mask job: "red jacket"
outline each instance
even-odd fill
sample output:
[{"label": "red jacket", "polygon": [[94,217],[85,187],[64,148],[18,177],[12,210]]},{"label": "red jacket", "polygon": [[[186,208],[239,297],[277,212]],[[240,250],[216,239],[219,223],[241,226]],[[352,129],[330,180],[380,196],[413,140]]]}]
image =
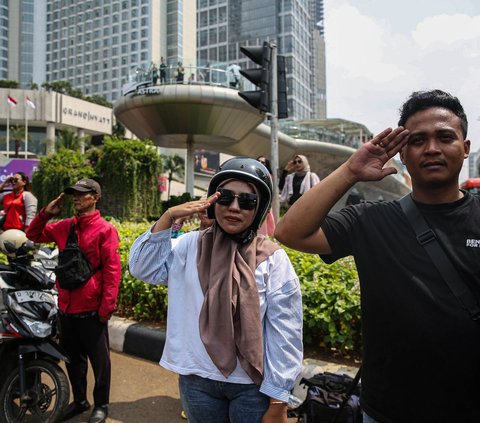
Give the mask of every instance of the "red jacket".
[{"label": "red jacket", "polygon": [[29,226],[26,234],[29,239],[35,242],[55,242],[61,252],[65,247],[72,221],[75,221],[75,232],[77,236],[79,247],[88,259],[96,273],[83,285],[73,290],[66,290],[59,287],[57,281],[59,308],[63,313],[74,314],[92,311],[98,311],[100,317],[109,318],[115,309],[121,275],[121,268],[119,248],[119,238],[116,229],[113,225],[101,218],[99,210],[89,214],[66,219],[50,224],[46,224],[50,218],[42,209]]}]

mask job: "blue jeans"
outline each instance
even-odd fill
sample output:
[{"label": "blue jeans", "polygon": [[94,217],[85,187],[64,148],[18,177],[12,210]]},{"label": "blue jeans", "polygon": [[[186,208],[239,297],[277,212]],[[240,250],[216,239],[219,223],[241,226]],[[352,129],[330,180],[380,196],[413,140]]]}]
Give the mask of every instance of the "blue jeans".
[{"label": "blue jeans", "polygon": [[370,417],[364,412],[363,413],[363,423],[379,423],[379,422]]},{"label": "blue jeans", "polygon": [[261,423],[262,418],[269,406],[269,397],[259,392],[259,386],[252,384],[240,384],[214,381],[194,375],[180,375],[179,380],[180,394],[183,408],[188,418],[188,423]]}]

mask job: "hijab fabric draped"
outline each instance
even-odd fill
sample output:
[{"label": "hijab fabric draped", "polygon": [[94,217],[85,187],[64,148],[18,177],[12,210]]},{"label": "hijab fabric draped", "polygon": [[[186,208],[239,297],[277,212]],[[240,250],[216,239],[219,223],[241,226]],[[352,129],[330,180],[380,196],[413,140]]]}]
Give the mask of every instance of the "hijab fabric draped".
[{"label": "hijab fabric draped", "polygon": [[199,278],[204,297],[199,319],[200,337],[211,359],[224,376],[228,377],[236,368],[238,359],[243,369],[256,384],[260,384],[263,379],[263,336],[258,289],[255,278],[255,271],[259,264],[281,247],[262,236],[257,236],[249,243],[241,244],[232,240],[215,222],[212,227],[200,232],[197,259]]}]

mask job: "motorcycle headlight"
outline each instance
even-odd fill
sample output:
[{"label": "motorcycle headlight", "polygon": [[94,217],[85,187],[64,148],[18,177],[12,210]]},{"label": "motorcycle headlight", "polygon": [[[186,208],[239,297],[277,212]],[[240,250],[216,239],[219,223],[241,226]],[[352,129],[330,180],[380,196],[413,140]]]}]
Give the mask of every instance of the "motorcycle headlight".
[{"label": "motorcycle headlight", "polygon": [[25,316],[22,320],[24,324],[26,324],[31,332],[37,337],[40,338],[45,338],[51,335],[52,333],[52,325],[49,323],[32,320],[26,317]]}]

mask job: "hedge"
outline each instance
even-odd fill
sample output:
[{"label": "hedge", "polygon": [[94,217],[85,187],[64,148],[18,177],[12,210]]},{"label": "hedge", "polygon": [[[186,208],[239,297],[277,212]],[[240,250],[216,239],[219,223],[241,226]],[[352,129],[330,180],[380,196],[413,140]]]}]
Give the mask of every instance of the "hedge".
[{"label": "hedge", "polygon": [[[304,327],[304,345],[320,349],[326,352],[335,352],[345,356],[358,355],[360,351],[361,339],[360,314],[360,293],[357,272],[352,258],[347,258],[327,266],[318,256],[304,253],[285,248],[300,280],[303,299]],[[130,248],[134,240],[151,226],[151,222],[144,221],[139,223],[125,222],[109,219],[119,230],[122,268],[122,277],[118,301],[118,315],[141,321],[164,322],[167,314],[167,287],[160,285],[151,285],[138,280],[128,272],[128,257]]]}]

